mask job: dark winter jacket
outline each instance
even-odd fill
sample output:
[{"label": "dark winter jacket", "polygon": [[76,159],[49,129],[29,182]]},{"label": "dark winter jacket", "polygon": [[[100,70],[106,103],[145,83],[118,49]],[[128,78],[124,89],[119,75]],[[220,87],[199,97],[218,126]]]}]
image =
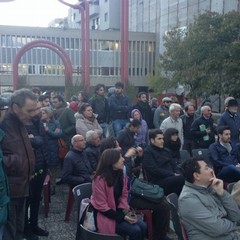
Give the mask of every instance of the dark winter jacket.
[{"label": "dark winter jacket", "polygon": [[[47,137],[47,148],[49,156],[48,165],[51,166],[56,166],[60,164],[60,161],[58,155],[58,140],[63,134],[62,129],[58,120],[52,119],[48,122],[44,121],[43,122],[47,124],[48,130],[46,133]],[[55,132],[56,128],[60,129],[60,132]]]},{"label": "dark winter jacket", "polygon": [[100,157],[100,145],[98,146],[92,145],[91,143],[87,143],[87,148],[86,146],[85,152],[87,156],[88,161],[90,162],[91,168],[95,171],[97,167],[98,161]]},{"label": "dark winter jacket", "polygon": [[218,141],[215,143],[210,145],[209,150],[209,157],[212,163],[216,174],[220,173],[223,167],[230,165],[237,165],[240,161],[239,148],[240,146],[238,145],[235,146],[230,153],[229,153],[225,147],[221,145],[219,141]]},{"label": "dark winter jacket", "polygon": [[90,105],[91,104],[93,111],[97,116],[97,120],[99,124],[104,123],[108,123],[109,121],[109,107],[108,100],[104,97],[106,96],[94,95],[89,101]]},{"label": "dark winter jacket", "polygon": [[149,129],[153,129],[154,128],[153,123],[153,114],[152,110],[150,106],[147,102],[138,101],[136,105],[132,107],[134,108],[131,109],[138,109],[140,112],[142,116],[143,120],[145,120]]},{"label": "dark winter jacket", "polygon": [[[206,118],[202,116],[198,118],[192,123],[191,130],[191,132],[194,138],[195,146],[196,149],[203,148],[208,148],[211,144],[215,142],[215,134],[216,130],[214,125],[214,121],[212,117],[211,117],[208,119],[206,119]],[[208,134],[207,134],[206,130],[201,131],[201,129],[202,125],[205,129],[210,128],[211,132]],[[205,140],[205,138],[206,137],[209,139]]]},{"label": "dark winter jacket", "polygon": [[46,170],[48,159],[49,161],[49,156],[47,148],[47,136],[44,129],[43,124],[40,119],[39,117],[35,117],[34,119],[33,117],[31,124],[25,125],[26,128],[29,135],[31,134],[35,137],[31,138],[30,137],[31,144],[33,148],[35,155],[35,160],[36,158],[35,165],[35,171],[39,170],[41,169]]},{"label": "dark winter jacket", "polygon": [[113,121],[119,119],[127,119],[129,118],[129,114],[132,108],[132,105],[129,97],[123,94],[117,95],[114,93],[110,96],[109,100],[110,114],[110,119]]},{"label": "dark winter jacket", "polygon": [[175,171],[176,167],[171,158],[171,154],[169,150],[165,148],[159,148],[151,144],[144,149],[142,164],[144,170],[145,170],[148,181],[155,184],[159,184],[162,180],[168,177],[174,176]]},{"label": "dark winter jacket", "polygon": [[239,143],[240,125],[240,118],[239,113],[233,114],[227,110],[221,116],[219,120],[218,127],[221,126],[228,126],[230,128],[231,134],[231,142],[234,147],[237,143]]},{"label": "dark winter jacket", "polygon": [[194,122],[196,118],[197,120],[197,115],[195,114],[192,116],[188,116],[184,114],[185,115],[180,116],[180,117],[182,120],[183,124],[183,128],[184,140],[186,139],[187,140],[192,140],[193,142],[193,137],[191,131],[191,126],[193,122]]},{"label": "dark winter jacket", "polygon": [[63,134],[62,138],[63,138],[69,148],[70,148],[71,144],[71,138],[76,134],[76,130],[75,126],[76,124],[76,120],[74,116],[74,112],[69,108],[67,108],[67,104],[64,102],[61,107],[57,109],[54,111],[54,115],[55,119],[59,120],[60,124],[62,128]]},{"label": "dark winter jacket", "polygon": [[[9,196],[8,187],[7,177],[5,173],[3,162],[3,156],[1,148],[0,149],[0,227],[7,221],[8,213],[8,204],[10,200]],[[0,128],[0,144],[2,143],[4,136],[4,134],[2,130]]]},{"label": "dark winter jacket", "polygon": [[93,171],[91,167],[90,163],[85,152],[86,151],[79,151],[74,149],[70,149],[64,159],[63,173],[62,177],[62,181],[68,184],[72,187],[84,183],[91,182],[90,174],[91,175]]},{"label": "dark winter jacket", "polygon": [[10,195],[11,198],[18,198],[25,197],[29,196],[29,185],[31,178],[34,173],[35,160],[35,156],[28,135],[26,128],[23,124],[13,112],[10,109],[6,114],[4,119],[1,125],[2,130],[6,133],[2,144],[3,160],[5,168],[9,183]]}]

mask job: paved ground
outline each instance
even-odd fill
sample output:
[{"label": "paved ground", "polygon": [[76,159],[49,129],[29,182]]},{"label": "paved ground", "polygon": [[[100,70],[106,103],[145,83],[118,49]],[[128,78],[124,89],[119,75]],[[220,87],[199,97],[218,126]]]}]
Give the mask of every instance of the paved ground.
[{"label": "paved ground", "polygon": [[[44,218],[44,209],[43,205],[41,206],[39,218],[39,223],[40,227],[49,231],[49,236],[47,237],[42,237],[38,239],[45,240],[75,240],[76,228],[77,223],[76,222],[76,207],[74,204],[73,210],[71,214],[69,223],[65,223],[64,220],[67,202],[69,188],[65,185],[59,185],[57,186],[56,187],[56,194],[52,196],[51,197],[50,209],[49,213],[48,218]],[[170,234],[170,235],[173,239],[177,239],[174,233]]]},{"label": "paved ground", "polygon": [[52,196],[51,197],[50,209],[49,213],[48,218],[44,218],[44,210],[43,205],[40,210],[39,221],[39,225],[43,228],[49,231],[49,236],[47,237],[42,237],[39,239],[44,240],[73,240],[75,239],[76,229],[76,206],[74,206],[70,219],[69,223],[65,223],[64,220],[67,202],[69,188],[65,185],[58,185],[60,186],[56,186],[56,194]]}]

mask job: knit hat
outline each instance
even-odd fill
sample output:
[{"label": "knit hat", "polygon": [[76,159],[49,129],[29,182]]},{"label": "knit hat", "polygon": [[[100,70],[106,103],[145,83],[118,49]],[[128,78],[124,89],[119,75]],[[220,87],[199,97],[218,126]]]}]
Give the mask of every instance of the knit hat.
[{"label": "knit hat", "polygon": [[231,99],[227,102],[226,107],[237,106],[238,106],[238,103],[236,99]]},{"label": "knit hat", "polygon": [[162,102],[172,102],[172,99],[168,97],[164,97],[162,100]]}]

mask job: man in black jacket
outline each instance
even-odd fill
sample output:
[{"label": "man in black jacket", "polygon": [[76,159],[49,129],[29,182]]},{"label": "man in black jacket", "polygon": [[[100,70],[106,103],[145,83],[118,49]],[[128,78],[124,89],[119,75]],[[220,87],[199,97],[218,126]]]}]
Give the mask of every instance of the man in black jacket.
[{"label": "man in black jacket", "polygon": [[202,116],[201,116],[195,120],[192,124],[191,128],[191,132],[193,136],[195,143],[195,149],[205,148],[209,148],[210,145],[215,142],[215,136],[216,128],[214,125],[214,121],[212,117],[212,112],[210,106],[202,106],[201,109]]},{"label": "man in black jacket", "polygon": [[142,162],[143,168],[146,174],[147,180],[152,183],[157,184],[164,189],[164,194],[167,195],[174,192],[179,195],[181,191],[184,184],[184,177],[177,173],[177,166],[172,160],[170,151],[164,147],[164,138],[163,133],[160,129],[149,130],[150,145],[146,147],[143,154],[143,158]]},{"label": "man in black jacket", "polygon": [[82,135],[75,135],[74,137],[73,135],[71,142],[73,147],[69,151],[65,157],[64,162],[63,170],[62,181],[68,184],[72,187],[83,183],[92,182],[91,178],[93,173],[93,169],[91,167],[90,163],[84,150],[86,145],[86,141]]}]

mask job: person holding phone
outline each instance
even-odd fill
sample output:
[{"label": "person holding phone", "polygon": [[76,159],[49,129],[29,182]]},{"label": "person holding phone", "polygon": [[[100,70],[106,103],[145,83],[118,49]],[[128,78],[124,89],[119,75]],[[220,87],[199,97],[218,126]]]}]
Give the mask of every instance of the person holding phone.
[{"label": "person holding phone", "polygon": [[118,234],[124,236],[129,236],[129,240],[143,240],[147,233],[147,226],[142,220],[138,220],[136,217],[129,213],[129,207],[127,199],[128,198],[127,181],[127,176],[124,176],[123,170],[124,166],[124,159],[121,155],[119,151],[115,149],[106,149],[102,154],[100,159],[98,165],[92,184],[92,190],[91,203],[94,209],[94,215],[96,220],[97,226],[97,231],[104,234]]}]

